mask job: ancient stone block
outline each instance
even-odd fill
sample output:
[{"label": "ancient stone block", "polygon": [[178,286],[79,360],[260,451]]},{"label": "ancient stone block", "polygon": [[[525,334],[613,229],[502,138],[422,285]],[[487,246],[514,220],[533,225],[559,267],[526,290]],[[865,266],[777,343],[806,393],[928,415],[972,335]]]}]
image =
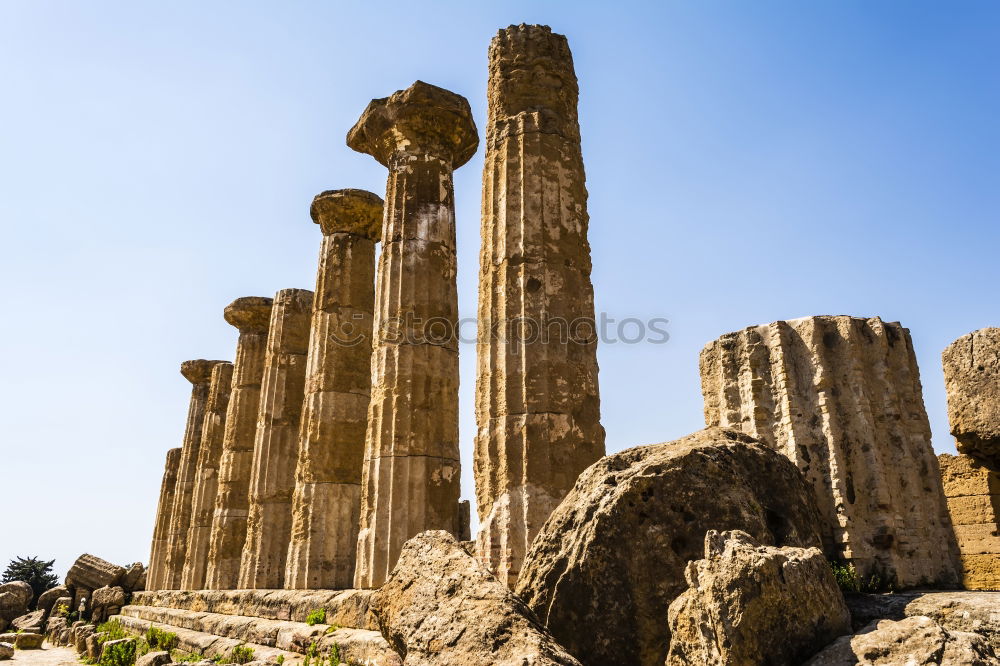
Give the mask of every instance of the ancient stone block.
[{"label": "ancient stone block", "polygon": [[51,612],[56,602],[61,598],[67,596],[69,589],[64,585],[59,585],[46,591],[39,595],[36,605],[36,609],[44,611],[47,616]]},{"label": "ancient stone block", "polygon": [[375,245],[381,234],[383,203],[379,196],[362,190],[348,189],[324,192],[314,199],[310,213],[323,232],[312,318],[305,393],[293,508],[293,520],[284,587],[294,589],[350,588],[353,584],[361,499],[362,470],[371,384],[371,360],[374,313]]},{"label": "ancient stone block", "polygon": [[956,438],[958,451],[983,460],[994,470],[1000,471],[1000,328],[984,328],[961,337],[944,350],[942,355],[946,386],[949,417],[952,433]]},{"label": "ancient stone block", "polygon": [[149,572],[147,578],[147,586],[151,589],[162,589],[165,581],[166,573],[166,559],[169,548],[168,538],[181,454],[181,448],[168,449],[158,503],[151,548]]},{"label": "ancient stone block", "polygon": [[607,456],[588,468],[540,531],[526,557],[516,590],[560,643],[587,666],[611,664],[664,665],[670,640],[667,618],[669,604],[687,588],[684,573],[688,561],[702,558],[707,530],[742,530],[764,545],[810,548],[819,546],[818,514],[811,491],[792,462],[739,431],[709,428],[676,441],[635,448]]},{"label": "ancient stone block", "polygon": [[358,587],[379,587],[391,571],[405,541],[421,531],[439,529],[457,532],[459,495],[457,305],[453,171],[468,161],[477,149],[478,139],[469,104],[463,97],[419,81],[387,98],[373,100],[347,136],[350,148],[369,154],[389,169],[377,286],[372,388],[362,482],[362,506],[354,584]]},{"label": "ancient stone block", "polygon": [[703,348],[700,361],[706,423],[744,430],[795,462],[814,490],[821,513],[825,549],[830,556],[852,562],[864,578],[876,574],[895,583],[896,589],[927,584],[949,585],[957,583],[957,549],[949,521],[921,391],[920,380],[909,332],[897,323],[843,316],[816,316],[752,327],[725,335]]},{"label": "ancient stone block", "polygon": [[310,322],[313,300],[313,291],[298,289],[283,289],[274,297],[262,382],[250,482],[246,542],[243,552],[238,586],[242,589],[271,589],[283,587],[292,520],[292,499],[295,483],[294,477],[298,454],[300,420],[303,403]]},{"label": "ancient stone block", "polygon": [[580,472],[604,455],[604,431],[600,424],[593,294],[590,272],[587,202],[577,111],[578,87],[567,39],[544,26],[522,25],[500,30],[489,49],[488,119],[483,185],[476,402],[477,431],[474,462],[480,529],[476,546],[485,565],[513,585],[527,549],[546,518],[571,488]]},{"label": "ancient stone block", "polygon": [[95,589],[99,587],[117,585],[126,573],[124,568],[90,554],[82,554],[68,570],[65,580],[67,586]]},{"label": "ancient stone block", "polygon": [[234,589],[238,585],[241,560],[247,533],[250,479],[269,326],[273,302],[270,297],[241,297],[225,308],[225,320],[240,331],[234,359],[231,391],[226,415],[207,565],[205,587],[209,589]]},{"label": "ancient stone block", "polygon": [[1000,475],[978,459],[965,455],[940,454],[939,460],[944,490],[960,552],[962,571],[962,584],[967,590],[1000,590]]}]

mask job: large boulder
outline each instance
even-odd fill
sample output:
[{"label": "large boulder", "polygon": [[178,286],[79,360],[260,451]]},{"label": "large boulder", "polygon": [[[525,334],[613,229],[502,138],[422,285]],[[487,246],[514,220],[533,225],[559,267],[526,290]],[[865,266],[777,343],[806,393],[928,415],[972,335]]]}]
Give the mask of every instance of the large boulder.
[{"label": "large boulder", "polygon": [[67,585],[93,590],[101,587],[118,585],[127,571],[123,567],[113,564],[93,555],[84,554],[77,559],[67,573],[65,581]]},{"label": "large boulder", "polygon": [[710,529],[705,538],[705,559],[688,563],[685,573],[689,588],[671,603],[668,616],[671,640],[667,666],[726,666],[740,664],[768,664],[772,666],[797,666],[837,637],[851,633],[851,618],[827,559],[819,549],[760,546],[750,535],[740,531],[718,532]]},{"label": "large boulder", "polygon": [[405,544],[392,575],[372,598],[371,607],[378,620],[383,636],[402,657],[406,666],[422,666],[460,664],[490,664],[494,666],[555,666],[579,666],[579,662],[567,653],[540,624],[528,608],[502,583],[486,570],[446,531],[430,531],[419,534]]},{"label": "large boulder", "polygon": [[165,651],[153,651],[155,652],[150,652],[140,657],[136,660],[135,666],[165,666],[170,663],[173,663],[169,652]]},{"label": "large boulder", "polygon": [[958,451],[982,460],[995,470],[1000,468],[1000,328],[984,328],[961,337],[944,350],[942,357],[946,388],[949,419],[952,433],[955,437]]},{"label": "large boulder", "polygon": [[123,588],[119,586],[112,587],[106,586],[94,590],[90,603],[91,611],[91,621],[95,623],[100,623],[105,621],[112,615],[118,614],[121,609],[125,604],[125,592]]},{"label": "large boulder", "polygon": [[131,565],[126,571],[121,582],[121,586],[128,592],[133,592],[145,590],[146,570],[142,563],[136,562]]},{"label": "large boulder", "polygon": [[871,623],[856,635],[841,637],[806,662],[805,666],[909,666],[928,665],[951,666],[996,666],[1000,663],[993,649],[982,636],[972,633],[946,630],[926,616],[913,616],[900,621],[884,620]]},{"label": "large boulder", "polygon": [[21,616],[28,612],[30,604],[33,598],[33,591],[28,583],[21,581],[14,581],[0,585],[0,618],[9,622],[16,618]]},{"label": "large boulder", "polygon": [[60,585],[49,589],[39,595],[36,605],[36,610],[42,610],[47,615],[50,613],[56,602],[63,597],[70,596],[69,589],[64,585]]},{"label": "large boulder", "polygon": [[0,660],[4,660],[11,659],[14,655],[15,648],[13,644],[5,642],[0,642]]},{"label": "large boulder", "polygon": [[18,649],[23,650],[40,649],[44,640],[44,635],[32,632],[23,632],[21,633],[14,633],[0,634],[0,642],[12,644]]},{"label": "large boulder", "polygon": [[744,434],[721,428],[708,428],[676,441],[634,448],[601,459],[585,471],[536,536],[518,579],[516,590],[561,644],[582,662],[593,666],[610,664],[663,666],[671,638],[666,620],[669,604],[686,589],[684,573],[688,561],[701,559],[707,530],[743,530],[763,545],[820,548],[819,517],[812,493],[792,461]]},{"label": "large boulder", "polygon": [[14,619],[11,623],[11,629],[17,631],[22,631],[40,633],[44,622],[44,611],[40,610],[36,610]]}]

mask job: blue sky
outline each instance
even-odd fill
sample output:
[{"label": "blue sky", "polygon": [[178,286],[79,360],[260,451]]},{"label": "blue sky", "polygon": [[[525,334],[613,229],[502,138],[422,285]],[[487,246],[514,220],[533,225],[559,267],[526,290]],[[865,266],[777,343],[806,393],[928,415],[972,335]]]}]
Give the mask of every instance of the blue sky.
[{"label": "blue sky", "polygon": [[[60,574],[84,550],[118,562],[146,561],[165,451],[181,442],[189,390],[177,367],[186,358],[231,358],[237,332],[222,320],[222,308],[236,297],[313,286],[320,234],[307,215],[312,196],[325,189],[358,187],[384,193],[385,170],[372,159],[345,148],[345,134],[369,100],[423,79],[469,97],[480,129],[485,125],[486,51],[493,33],[511,23],[544,23],[569,37],[581,86],[580,115],[588,182],[597,309],[610,317],[669,318],[667,345],[604,345],[599,351],[603,413],[609,451],[676,438],[703,425],[696,355],[715,336],[750,325],[814,314],[878,315],[911,328],[937,451],[950,451],[939,352],[962,333],[1000,323],[997,258],[1000,235],[1000,4],[993,2],[848,1],[595,3],[71,2],[5,0],[0,5],[0,219],[4,229],[0,278],[8,286],[0,344],[7,353],[0,381],[0,505],[8,519],[0,541],[0,564],[17,554],[55,557]],[[482,151],[456,174],[460,306],[463,316],[475,316]],[[462,348],[463,495],[472,499],[474,346]]]}]

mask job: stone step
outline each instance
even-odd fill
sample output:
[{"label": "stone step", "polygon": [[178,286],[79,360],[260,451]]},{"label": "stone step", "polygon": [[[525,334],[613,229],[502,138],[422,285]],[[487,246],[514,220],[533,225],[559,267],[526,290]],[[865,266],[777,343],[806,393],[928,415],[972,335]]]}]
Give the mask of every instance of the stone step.
[{"label": "stone step", "polygon": [[375,618],[369,611],[369,603],[373,590],[350,589],[342,590],[169,590],[138,592],[133,595],[132,604],[140,606],[170,608],[233,615],[249,616],[273,620],[305,622],[309,614],[318,609],[326,609],[326,622],[337,626],[373,630],[379,630]]}]

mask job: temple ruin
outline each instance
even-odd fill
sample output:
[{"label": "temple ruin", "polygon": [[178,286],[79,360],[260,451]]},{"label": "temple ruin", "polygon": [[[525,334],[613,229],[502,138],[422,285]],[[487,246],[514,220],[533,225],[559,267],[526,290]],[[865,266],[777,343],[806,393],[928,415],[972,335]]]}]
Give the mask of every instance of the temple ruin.
[{"label": "temple ruin", "polygon": [[1000,474],[980,461],[968,455],[958,455],[940,454],[939,460],[944,490],[960,553],[962,585],[968,590],[1000,590],[1000,509]]},{"label": "temple ruin", "polygon": [[944,350],[942,355],[947,393],[948,414],[952,433],[955,437],[958,451],[980,459],[995,471],[1000,471],[1000,328],[984,328],[961,337]]}]

